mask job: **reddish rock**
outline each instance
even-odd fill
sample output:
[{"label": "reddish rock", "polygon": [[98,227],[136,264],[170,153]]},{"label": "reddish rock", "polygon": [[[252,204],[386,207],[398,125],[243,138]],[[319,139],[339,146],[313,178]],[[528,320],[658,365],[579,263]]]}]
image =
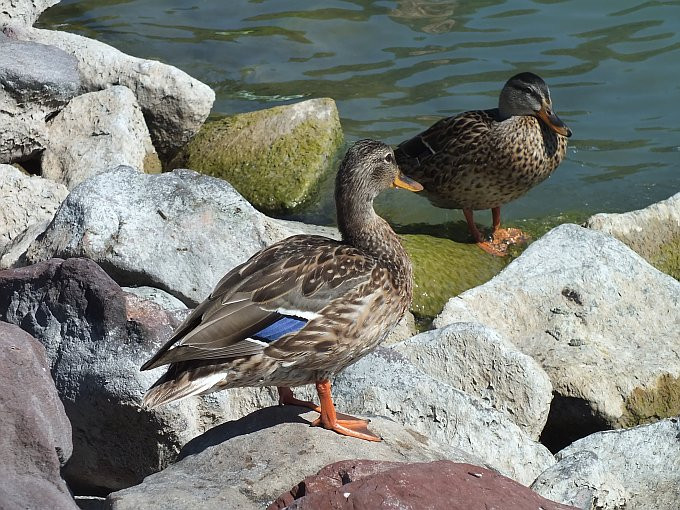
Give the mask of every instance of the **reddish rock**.
[{"label": "reddish rock", "polygon": [[528,488],[508,478],[486,469],[468,464],[441,461],[411,464],[362,460],[338,462],[325,467],[316,475],[307,478],[269,506],[268,510],[280,510],[286,508],[290,510],[390,509],[411,510],[441,509],[454,510],[574,510],[575,508],[550,501],[540,496]]},{"label": "reddish rock", "polygon": [[23,508],[78,509],[60,475],[60,468],[68,459],[72,450],[71,427],[57,394],[48,366],[44,348],[38,341],[18,327],[4,322],[0,322],[0,449],[2,457],[0,464],[0,509]]}]

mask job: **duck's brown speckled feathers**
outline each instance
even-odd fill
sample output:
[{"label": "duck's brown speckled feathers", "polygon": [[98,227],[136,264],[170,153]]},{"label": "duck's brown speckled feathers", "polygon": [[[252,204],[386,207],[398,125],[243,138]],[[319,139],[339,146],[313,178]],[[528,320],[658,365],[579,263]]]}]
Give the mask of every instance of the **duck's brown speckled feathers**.
[{"label": "duck's brown speckled feathers", "polygon": [[[339,200],[338,209],[343,242],[313,235],[298,235],[281,241],[258,253],[223,277],[209,297],[197,307],[177,329],[172,337],[141,369],[145,370],[171,363],[165,375],[159,379],[145,397],[144,403],[150,408],[186,396],[240,386],[295,386],[327,379],[372,350],[399,320],[410,304],[412,291],[412,271],[410,262],[397,237],[388,224],[373,212],[372,201],[379,191],[389,186],[398,174],[391,149],[380,142],[362,141],[348,152],[338,175]],[[284,318],[291,317],[305,325],[270,342],[253,337],[256,333]]]}]

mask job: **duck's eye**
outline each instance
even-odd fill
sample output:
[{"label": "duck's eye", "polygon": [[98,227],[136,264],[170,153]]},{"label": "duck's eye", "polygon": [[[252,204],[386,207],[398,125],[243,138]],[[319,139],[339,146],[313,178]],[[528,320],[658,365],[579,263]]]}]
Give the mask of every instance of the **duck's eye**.
[{"label": "duck's eye", "polygon": [[394,157],[392,153],[387,153],[384,158],[385,162],[389,163],[393,163],[395,162]]}]

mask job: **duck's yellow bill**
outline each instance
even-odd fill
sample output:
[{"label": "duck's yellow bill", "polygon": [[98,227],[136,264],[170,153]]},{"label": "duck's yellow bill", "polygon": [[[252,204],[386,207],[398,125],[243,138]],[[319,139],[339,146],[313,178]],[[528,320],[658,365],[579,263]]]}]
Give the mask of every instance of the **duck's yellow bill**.
[{"label": "duck's yellow bill", "polygon": [[393,186],[396,187],[416,192],[423,190],[423,186],[419,183],[407,176],[406,176],[400,172],[399,173],[393,182]]}]

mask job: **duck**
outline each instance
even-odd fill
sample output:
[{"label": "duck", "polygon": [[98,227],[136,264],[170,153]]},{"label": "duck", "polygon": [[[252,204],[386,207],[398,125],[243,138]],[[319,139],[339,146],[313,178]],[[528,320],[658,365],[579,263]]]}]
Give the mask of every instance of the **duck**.
[{"label": "duck", "polygon": [[[418,192],[422,186],[399,171],[392,148],[382,142],[366,139],[357,141],[348,150],[339,166],[335,183],[337,219],[341,240],[306,234],[289,237],[260,251],[225,275],[206,299],[198,305],[176,329],[169,340],[140,368],[144,371],[167,365],[166,371],[145,394],[142,405],[151,408],[184,398],[236,387],[277,386],[280,405],[299,405],[313,409],[321,415],[311,424],[348,436],[375,442],[382,439],[367,428],[368,421],[336,412],[331,393],[331,379],[341,371],[376,348],[409,308],[412,297],[412,264],[399,238],[387,221],[376,214],[372,203],[380,192],[392,186]],[[315,384],[320,404],[296,399],[290,387]]]},{"label": "duck", "polygon": [[[505,256],[509,245],[527,238],[519,229],[501,229],[500,207],[520,197],[550,176],[564,159],[567,147],[567,139],[573,133],[554,111],[549,89],[543,79],[531,72],[523,72],[510,77],[501,90],[497,108],[464,112],[438,121],[426,130],[399,144],[395,150],[396,161],[403,171],[424,186],[424,194],[434,206],[449,209],[462,209],[470,234],[479,247],[492,255]],[[484,239],[474,220],[474,210],[492,209],[492,232],[490,241]]]}]

